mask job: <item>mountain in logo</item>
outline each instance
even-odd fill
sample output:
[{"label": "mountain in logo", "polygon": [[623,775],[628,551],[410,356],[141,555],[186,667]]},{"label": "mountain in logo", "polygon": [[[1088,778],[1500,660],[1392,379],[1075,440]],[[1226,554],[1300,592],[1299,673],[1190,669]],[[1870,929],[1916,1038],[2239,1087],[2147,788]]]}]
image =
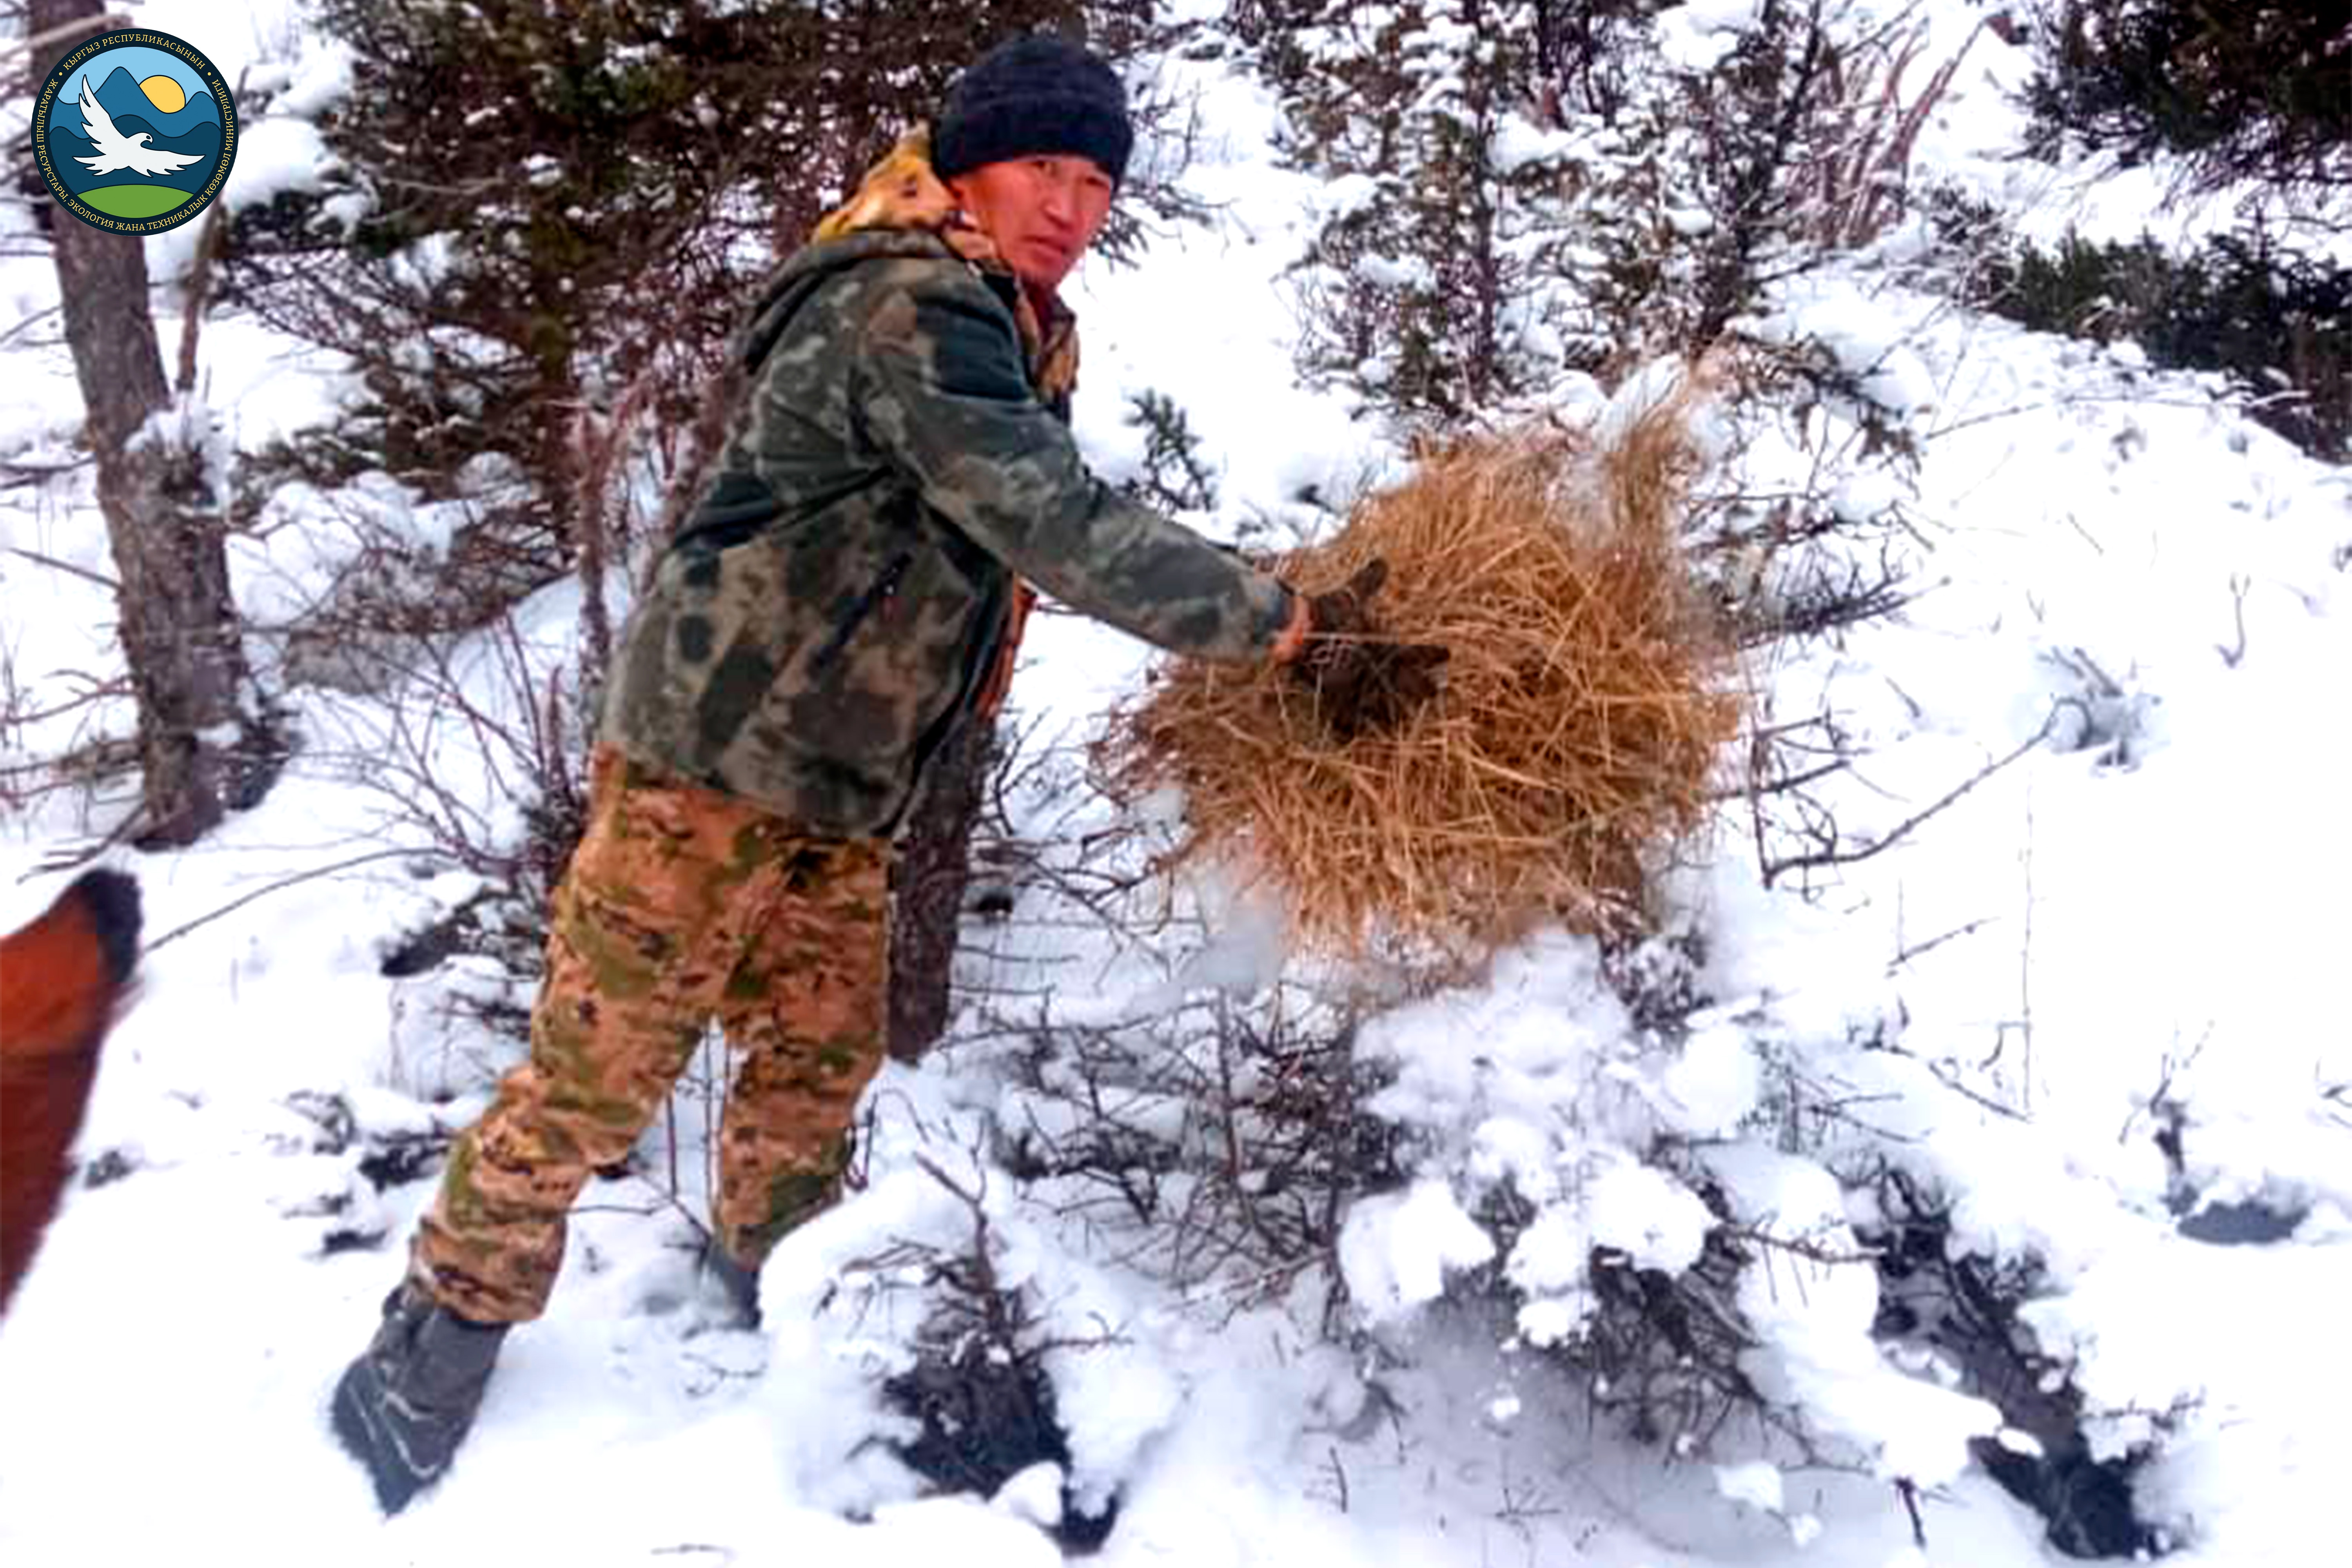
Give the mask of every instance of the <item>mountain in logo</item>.
[{"label": "mountain in logo", "polygon": [[[120,127],[128,117],[137,117],[155,134],[156,142],[183,136],[206,121],[218,128],[223,117],[212,95],[200,86],[187,96],[185,106],[171,113],[163,113],[149,98],[142,85],[125,68],[118,67],[99,85],[95,97]],[[78,128],[80,116],[79,109],[61,99],[57,112],[71,116]]]}]

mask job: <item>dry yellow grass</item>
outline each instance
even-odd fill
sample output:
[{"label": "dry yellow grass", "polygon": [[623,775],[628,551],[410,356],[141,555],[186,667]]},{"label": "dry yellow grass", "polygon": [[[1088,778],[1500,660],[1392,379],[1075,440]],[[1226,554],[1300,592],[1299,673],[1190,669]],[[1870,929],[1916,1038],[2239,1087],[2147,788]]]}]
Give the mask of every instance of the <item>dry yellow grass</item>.
[{"label": "dry yellow grass", "polygon": [[1334,587],[1375,555],[1391,568],[1375,611],[1386,634],[1449,647],[1444,693],[1391,732],[1335,742],[1316,721],[1305,696],[1283,671],[1178,660],[1164,665],[1137,702],[1115,716],[1098,758],[1112,791],[1129,799],[1171,784],[1185,796],[1186,832],[1174,858],[1212,856],[1280,895],[1303,945],[1345,955],[1376,936],[1429,942],[1456,955],[1508,940],[1544,921],[1591,931],[1624,925],[1637,913],[1644,860],[1700,827],[1717,752],[1741,716],[1730,641],[1694,595],[1675,533],[1690,464],[1680,408],[1669,404],[1640,419],[1605,450],[1585,437],[1547,429],[1472,440],[1426,458],[1406,483],[1366,498],[1335,538],[1279,563],[1285,579],[1310,593]]}]

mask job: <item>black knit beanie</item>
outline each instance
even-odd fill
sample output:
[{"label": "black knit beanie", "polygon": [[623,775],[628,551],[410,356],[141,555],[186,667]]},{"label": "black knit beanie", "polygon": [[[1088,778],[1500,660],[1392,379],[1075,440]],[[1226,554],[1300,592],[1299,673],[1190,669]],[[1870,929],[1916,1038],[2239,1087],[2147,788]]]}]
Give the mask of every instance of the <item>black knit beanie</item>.
[{"label": "black knit beanie", "polygon": [[1033,34],[1001,44],[966,69],[952,87],[932,133],[932,163],[941,179],[950,179],[993,162],[1031,155],[1082,155],[1091,159],[1117,184],[1123,179],[1133,140],[1121,82],[1108,65],[1082,47],[1053,34]]}]

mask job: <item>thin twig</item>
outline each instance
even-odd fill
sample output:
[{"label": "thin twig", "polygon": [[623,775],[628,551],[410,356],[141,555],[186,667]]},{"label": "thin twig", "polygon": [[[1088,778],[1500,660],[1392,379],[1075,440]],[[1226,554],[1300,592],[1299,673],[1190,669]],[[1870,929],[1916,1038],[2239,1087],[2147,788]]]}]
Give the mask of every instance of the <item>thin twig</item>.
[{"label": "thin twig", "polygon": [[2233,574],[2230,581],[2233,602],[2233,614],[2235,627],[2235,640],[2233,645],[2215,645],[2227,668],[2236,669],[2245,655],[2247,638],[2244,612],[2244,603],[2251,582],[2242,574]]},{"label": "thin twig", "polygon": [[[176,367],[175,391],[183,399],[194,392],[196,380],[199,342],[203,320],[216,258],[226,249],[225,220],[229,210],[227,203],[215,203],[204,219],[186,278],[184,307]],[[244,78],[241,74],[238,91],[243,91]]]},{"label": "thin twig", "polygon": [[268,884],[180,926],[142,946],[142,955],[152,953],[173,941],[263,898],[305,882],[363,865],[392,858],[455,858],[431,847],[410,847],[378,850],[294,874]]},{"label": "thin twig", "polygon": [[1969,935],[1990,924],[1997,922],[2000,916],[1986,916],[1969,921],[1922,942],[1902,948],[1888,966],[1889,975],[1914,960],[1924,955],[1948,942]]},{"label": "thin twig", "polygon": [[1918,1500],[1918,1487],[1907,1478],[1897,1478],[1895,1482],[1895,1489],[1908,1514],[1916,1547],[1923,1552],[1927,1546],[1927,1537]]},{"label": "thin twig", "polygon": [[7,546],[7,552],[41,565],[81,578],[112,593],[117,591],[118,585],[114,580],[100,573],[27,549],[16,546]]},{"label": "thin twig", "polygon": [[1858,863],[1871,858],[1903,840],[1906,836],[1991,777],[2013,764],[2047,740],[2059,712],[2055,707],[2037,731],[2011,752],[1990,763],[1921,811],[1901,822],[1882,837],[1864,848],[1851,852],[1831,850],[1774,862],[1766,868],[1764,881],[1769,887],[1777,877],[1790,871]]}]

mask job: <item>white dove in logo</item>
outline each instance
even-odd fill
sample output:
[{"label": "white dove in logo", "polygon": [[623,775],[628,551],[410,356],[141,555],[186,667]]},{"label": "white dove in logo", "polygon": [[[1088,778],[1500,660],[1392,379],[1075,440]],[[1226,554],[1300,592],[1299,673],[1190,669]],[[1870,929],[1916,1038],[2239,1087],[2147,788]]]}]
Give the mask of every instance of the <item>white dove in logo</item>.
[{"label": "white dove in logo", "polygon": [[200,156],[173,153],[146,147],[151,135],[144,132],[127,138],[118,132],[106,110],[97,101],[91,89],[89,75],[84,75],[79,100],[83,112],[85,132],[98,149],[99,156],[76,158],[96,174],[105,174],[126,169],[144,176],[173,174],[200,160]]}]

